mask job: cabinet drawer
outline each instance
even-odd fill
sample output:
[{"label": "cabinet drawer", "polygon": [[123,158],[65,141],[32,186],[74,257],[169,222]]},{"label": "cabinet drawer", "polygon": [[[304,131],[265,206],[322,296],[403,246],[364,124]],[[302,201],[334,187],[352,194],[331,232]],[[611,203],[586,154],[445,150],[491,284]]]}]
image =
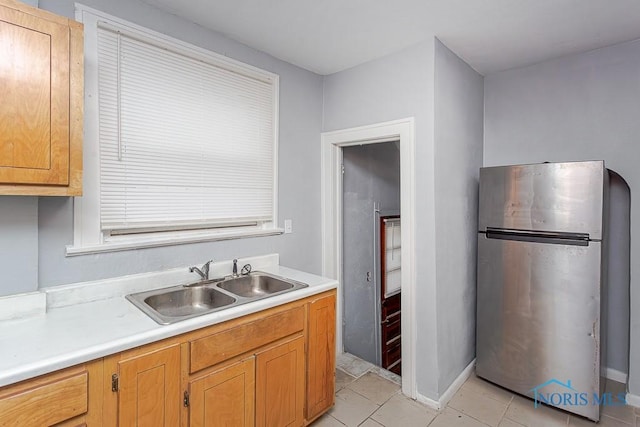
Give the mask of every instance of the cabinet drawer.
[{"label": "cabinet drawer", "polygon": [[88,409],[88,375],[86,371],[66,376],[60,376],[47,381],[40,382],[32,387],[27,387],[18,386],[7,389],[0,393],[0,426],[49,426],[86,413]]},{"label": "cabinet drawer", "polygon": [[304,329],[304,307],[300,306],[295,308],[244,324],[189,342],[190,352],[190,373],[193,373],[274,341],[295,333]]}]

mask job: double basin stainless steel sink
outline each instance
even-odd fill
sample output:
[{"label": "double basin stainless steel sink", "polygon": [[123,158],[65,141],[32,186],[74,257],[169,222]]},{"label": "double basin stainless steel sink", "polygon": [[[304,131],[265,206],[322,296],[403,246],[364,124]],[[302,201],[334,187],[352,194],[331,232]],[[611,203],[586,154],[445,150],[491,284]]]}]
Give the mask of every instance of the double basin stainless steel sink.
[{"label": "double basin stainless steel sink", "polygon": [[160,324],[169,324],[269,297],[307,287],[306,284],[262,272],[252,272],[247,275],[210,280],[127,295],[126,298],[154,320]]}]

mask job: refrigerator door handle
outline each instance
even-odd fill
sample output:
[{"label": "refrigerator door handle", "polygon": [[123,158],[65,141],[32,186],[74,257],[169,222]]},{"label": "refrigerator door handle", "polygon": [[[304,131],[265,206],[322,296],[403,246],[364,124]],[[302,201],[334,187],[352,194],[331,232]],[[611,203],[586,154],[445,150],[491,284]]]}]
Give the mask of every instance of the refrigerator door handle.
[{"label": "refrigerator door handle", "polygon": [[535,231],[525,230],[505,229],[487,227],[486,233],[486,237],[492,239],[508,240],[529,242],[581,246],[589,246],[589,234],[585,233],[569,233],[555,232]]}]

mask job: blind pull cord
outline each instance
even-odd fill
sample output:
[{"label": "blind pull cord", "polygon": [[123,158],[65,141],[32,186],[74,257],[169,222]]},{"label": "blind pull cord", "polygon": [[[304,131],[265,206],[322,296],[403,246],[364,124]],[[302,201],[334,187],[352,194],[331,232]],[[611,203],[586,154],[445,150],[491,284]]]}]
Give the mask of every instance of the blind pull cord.
[{"label": "blind pull cord", "polygon": [[118,157],[118,161],[122,161],[122,147],[121,124],[121,33],[117,31],[117,84],[116,82],[117,90],[117,141]]}]

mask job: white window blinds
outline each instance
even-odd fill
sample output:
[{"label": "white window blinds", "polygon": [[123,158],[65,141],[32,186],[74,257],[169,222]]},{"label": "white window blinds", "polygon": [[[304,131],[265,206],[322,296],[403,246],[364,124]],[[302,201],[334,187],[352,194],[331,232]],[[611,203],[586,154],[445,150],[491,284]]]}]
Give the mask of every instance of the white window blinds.
[{"label": "white window blinds", "polygon": [[102,229],[113,234],[154,230],[189,229],[244,225],[259,225],[273,221],[275,190],[275,147],[277,76],[248,67],[245,71],[239,66],[192,54],[185,48],[159,45],[155,41],[100,25],[98,31],[100,184],[100,212]]}]

